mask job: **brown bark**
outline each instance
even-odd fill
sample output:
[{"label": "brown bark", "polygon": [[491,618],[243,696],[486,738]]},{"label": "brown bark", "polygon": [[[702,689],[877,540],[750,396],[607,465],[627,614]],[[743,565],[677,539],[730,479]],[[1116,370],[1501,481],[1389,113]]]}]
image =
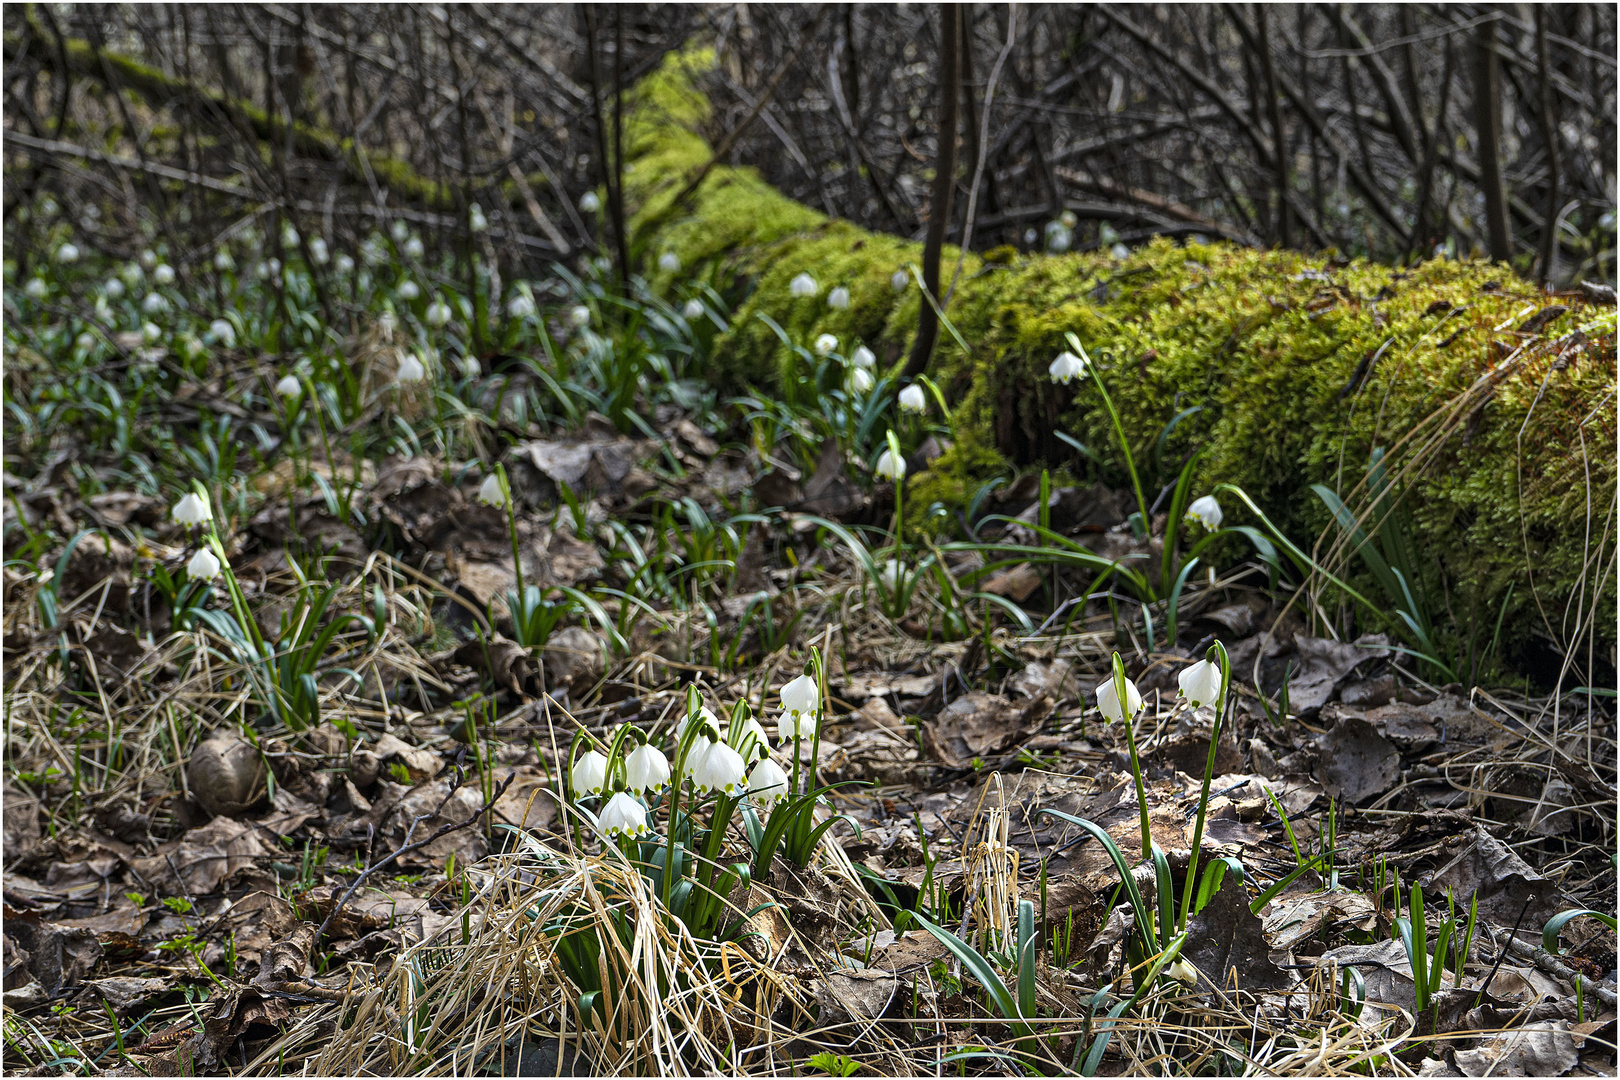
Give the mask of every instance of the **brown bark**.
[{"label": "brown bark", "polygon": [[[960,4],[941,4],[940,60],[941,64],[939,124],[929,219],[923,254],[923,286],[937,303],[940,292],[940,260],[946,232],[950,222],[955,170],[958,108],[962,93],[959,62],[962,21]],[[920,310],[918,333],[905,371],[906,377],[914,377],[926,370],[938,336],[938,316],[925,297]]]}]

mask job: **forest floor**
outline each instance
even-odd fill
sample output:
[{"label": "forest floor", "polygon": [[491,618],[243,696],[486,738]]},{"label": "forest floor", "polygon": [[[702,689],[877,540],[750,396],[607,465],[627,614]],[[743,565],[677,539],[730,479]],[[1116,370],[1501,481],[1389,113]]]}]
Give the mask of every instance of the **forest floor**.
[{"label": "forest floor", "polygon": [[[237,295],[215,323],[216,298],[169,284],[147,267],[64,270],[6,288],[4,1066],[7,1073],[563,1075],[698,1072],[757,1075],[1102,1074],[1613,1075],[1615,1062],[1615,721],[1612,696],[1446,683],[1401,647],[1397,628],[1345,642],[1278,564],[1238,560],[1149,595],[1098,579],[1113,561],[1170,583],[1179,552],[1163,516],[1131,515],[1131,494],[1101,484],[1012,476],[908,532],[896,529],[894,484],[872,474],[892,432],[914,475],[951,435],[936,413],[897,410],[892,382],[854,376],[856,343],[799,343],[812,406],[720,394],[697,377],[726,312],[713,290],[613,301],[598,278],[543,281],[511,298],[502,340],[471,346],[466,311],[368,266],[351,272],[359,318],[334,326],[294,264],[226,278]],[[831,787],[817,799],[733,799],[684,784],[645,796],[651,834],[605,842],[606,800],[577,791],[575,764],[586,750],[693,752],[672,733],[701,707],[743,755],[756,717],[781,769]],[[1219,713],[1178,696],[1179,676],[1220,642],[1230,659],[1230,694]],[[1144,703],[1132,721],[1109,723],[1098,708],[1116,650]],[[780,739],[783,687],[809,672],[821,727]],[[208,522],[178,522],[173,509],[189,492],[207,496]],[[678,797],[676,867],[662,845]]]}]

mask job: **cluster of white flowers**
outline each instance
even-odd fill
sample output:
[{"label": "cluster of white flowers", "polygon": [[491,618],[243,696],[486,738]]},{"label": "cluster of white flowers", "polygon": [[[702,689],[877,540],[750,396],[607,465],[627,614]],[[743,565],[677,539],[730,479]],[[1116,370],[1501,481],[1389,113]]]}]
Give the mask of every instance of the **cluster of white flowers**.
[{"label": "cluster of white flowers", "polygon": [[[772,754],[769,736],[762,723],[752,717],[728,724],[702,705],[677,721],[672,733],[676,751],[675,761],[635,730],[623,731],[614,741],[608,754],[589,748],[575,759],[568,775],[575,799],[601,798],[606,801],[596,816],[598,830],[608,839],[639,838],[652,832],[646,800],[673,784],[688,783],[696,795],[721,794],[746,798],[767,813],[787,792],[791,779]],[[817,737],[822,701],[817,681],[803,674],[783,686],[776,736],[789,753],[794,741]]]}]

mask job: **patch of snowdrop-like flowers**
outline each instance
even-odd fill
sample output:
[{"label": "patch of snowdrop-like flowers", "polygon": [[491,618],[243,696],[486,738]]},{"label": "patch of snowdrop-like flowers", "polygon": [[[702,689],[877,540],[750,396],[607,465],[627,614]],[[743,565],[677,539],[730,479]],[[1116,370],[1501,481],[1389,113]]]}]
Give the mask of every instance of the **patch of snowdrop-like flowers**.
[{"label": "patch of snowdrop-like flowers", "polygon": [[903,458],[896,456],[891,449],[885,448],[877,458],[874,468],[875,475],[881,478],[897,481],[901,480],[906,474],[906,464]]},{"label": "patch of snowdrop-like flowers", "polygon": [[624,758],[628,788],[636,792],[655,792],[668,785],[672,775],[670,764],[666,756],[658,748],[644,742]]},{"label": "patch of snowdrop-like flowers", "polygon": [[134,262],[125,264],[120,273],[120,277],[127,286],[132,288],[145,278],[142,267]]},{"label": "patch of snowdrop-like flowers", "polygon": [[108,279],[103,288],[103,295],[110,299],[115,300],[122,298],[125,294],[126,288],[123,282],[116,277]]},{"label": "patch of snowdrop-like flowers", "polygon": [[746,765],[739,753],[724,742],[715,741],[709,745],[700,762],[691,771],[691,777],[695,788],[700,792],[719,792],[729,795],[737,794],[746,783]]},{"label": "patch of snowdrop-like flowers", "polygon": [[536,309],[533,299],[525,293],[519,292],[509,300],[507,310],[510,317],[516,319],[523,319],[532,316]]},{"label": "patch of snowdrop-like flowers", "polygon": [[[1126,712],[1122,711],[1116,690],[1114,679],[1111,677],[1096,686],[1094,691],[1100,711],[1109,723],[1118,722],[1126,718]],[[1133,717],[1143,708],[1144,702],[1139,690],[1131,680],[1125,679],[1126,696],[1129,715]]]},{"label": "patch of snowdrop-like flowers", "polygon": [[595,191],[586,191],[579,199],[578,207],[581,212],[587,214],[595,214],[600,210],[602,205],[601,200]]},{"label": "patch of snowdrop-like flowers", "polygon": [[146,270],[150,270],[158,264],[158,258],[154,250],[148,249],[144,249],[139,255],[138,260],[141,267]]},{"label": "patch of snowdrop-like flowers", "polygon": [[659,256],[657,264],[660,271],[673,273],[681,269],[681,261],[678,255],[672,251],[665,251]]},{"label": "patch of snowdrop-like flowers", "polygon": [[488,221],[479,204],[473,203],[469,210],[469,227],[472,232],[481,232],[488,230]]},{"label": "patch of snowdrop-like flowers", "polygon": [[1056,254],[1060,254],[1068,251],[1072,245],[1072,230],[1060,221],[1047,222],[1045,229],[1045,242],[1047,251]]},{"label": "patch of snowdrop-like flowers", "polygon": [[498,474],[492,472],[485,478],[480,486],[477,496],[479,500],[487,505],[499,508],[506,504],[506,495]]},{"label": "patch of snowdrop-like flowers", "polygon": [[28,280],[24,287],[24,294],[33,299],[44,299],[48,294],[48,285],[42,278],[34,277]]},{"label": "patch of snowdrop-like flowers", "polygon": [[342,275],[348,275],[354,272],[356,266],[354,258],[346,253],[338,254],[334,266],[335,271]]},{"label": "patch of snowdrop-like flowers", "polygon": [[298,246],[300,240],[300,236],[296,229],[290,224],[285,224],[282,229],[281,238],[283,248],[294,248]]},{"label": "patch of snowdrop-like flowers", "polygon": [[187,563],[187,575],[194,580],[211,580],[219,576],[221,569],[221,563],[215,554],[206,546],[198,550]]},{"label": "patch of snowdrop-like flowers", "polygon": [[222,248],[215,253],[213,261],[214,268],[220,272],[230,272],[236,269],[235,261],[228,249]]},{"label": "patch of snowdrop-like flowers", "polygon": [[814,342],[814,351],[821,356],[826,356],[839,346],[837,337],[831,334],[820,334]]},{"label": "patch of snowdrop-like flowers", "polygon": [[416,236],[411,236],[405,243],[403,247],[403,252],[406,257],[413,259],[420,259],[424,254],[425,249],[422,240]]},{"label": "patch of snowdrop-like flowers", "polygon": [[286,374],[276,384],[274,389],[277,394],[285,398],[292,398],[298,396],[302,391],[302,385],[299,379],[294,374]]},{"label": "patch of snowdrop-like flowers", "polygon": [[233,324],[223,318],[212,320],[209,326],[209,334],[217,343],[226,348],[234,347],[236,343],[236,332]]},{"label": "patch of snowdrop-like flowers", "polygon": [[904,270],[897,270],[891,275],[890,282],[890,286],[893,291],[897,293],[904,293],[910,282],[910,275]]},{"label": "patch of snowdrop-like flowers", "polygon": [[850,294],[848,288],[841,285],[832,289],[828,294],[827,303],[829,307],[835,310],[847,310],[850,305]]},{"label": "patch of snowdrop-like flowers", "polygon": [[426,369],[419,357],[413,353],[405,353],[399,360],[396,376],[396,381],[402,383],[412,383],[422,381],[426,376]]},{"label": "patch of snowdrop-like flowers", "polygon": [[893,593],[898,591],[905,578],[905,568],[898,560],[888,560],[877,569],[877,579],[886,591]]},{"label": "patch of snowdrop-like flowers", "polygon": [[141,330],[141,335],[143,343],[147,345],[155,345],[162,339],[162,329],[153,323],[148,321],[143,323]]},{"label": "patch of snowdrop-like flowers", "polygon": [[873,377],[865,368],[855,367],[848,370],[847,385],[850,392],[857,395],[869,392],[874,384]]},{"label": "patch of snowdrop-like flowers", "polygon": [[394,240],[398,243],[403,243],[408,239],[410,234],[409,227],[403,220],[395,220],[391,226],[391,234]]},{"label": "patch of snowdrop-like flowers", "polygon": [[592,795],[600,795],[606,787],[608,759],[598,751],[590,748],[576,760],[570,774],[570,782],[576,798]]},{"label": "patch of snowdrop-like flowers", "polygon": [[927,408],[926,394],[920,385],[912,384],[901,390],[898,396],[898,404],[902,411],[921,413],[925,412]]},{"label": "patch of snowdrop-like flowers", "polygon": [[1223,513],[1219,504],[1213,495],[1205,495],[1193,501],[1187,508],[1186,516],[1189,521],[1196,521],[1203,525],[1205,529],[1212,531],[1218,528],[1223,518]]},{"label": "patch of snowdrop-like flowers", "polygon": [[141,307],[144,314],[152,316],[164,313],[168,307],[168,301],[162,294],[153,292],[146,295],[143,299]]},{"label": "patch of snowdrop-like flowers", "polygon": [[687,301],[683,307],[682,311],[683,315],[689,322],[700,318],[704,316],[706,310],[703,304],[700,300],[694,298]]},{"label": "patch of snowdrop-like flowers", "polygon": [[819,286],[813,277],[807,273],[801,272],[790,280],[790,295],[796,298],[813,297],[819,292]]},{"label": "patch of snowdrop-like flowers", "polygon": [[569,324],[576,328],[582,328],[588,326],[591,321],[591,312],[589,307],[585,305],[576,305],[569,309],[568,320]]},{"label": "patch of snowdrop-like flowers", "polygon": [[1067,351],[1063,351],[1054,359],[1049,367],[1049,374],[1054,381],[1065,384],[1082,375],[1086,368],[1086,362],[1081,358]]},{"label": "patch of snowdrop-like flowers", "polygon": [[870,370],[875,367],[875,355],[865,345],[859,345],[850,357],[850,362],[855,366],[862,369]]},{"label": "patch of snowdrop-like flowers", "polygon": [[193,491],[182,497],[171,510],[171,517],[177,523],[183,525],[196,525],[211,520],[211,511],[208,502]]},{"label": "patch of snowdrop-like flowers", "polygon": [[155,283],[161,286],[171,285],[175,281],[176,273],[173,267],[166,263],[161,263],[153,271],[153,278]]},{"label": "patch of snowdrop-like flowers", "polygon": [[801,675],[784,685],[779,694],[783,711],[778,722],[778,737],[785,743],[796,737],[815,736],[819,721],[820,693],[816,681],[808,675]]},{"label": "patch of snowdrop-like flowers", "polygon": [[598,816],[597,825],[600,832],[610,840],[622,837],[634,839],[650,834],[651,830],[647,823],[645,806],[628,792],[618,792],[611,797]]},{"label": "patch of snowdrop-like flowers", "polygon": [[749,798],[761,809],[769,811],[779,799],[787,794],[789,778],[782,768],[767,755],[755,764],[748,777]]},{"label": "patch of snowdrop-like flowers", "polygon": [[1205,658],[1179,672],[1178,681],[1180,694],[1194,707],[1216,704],[1220,693],[1222,677],[1220,667],[1216,664]]},{"label": "patch of snowdrop-like flowers", "polygon": [[450,321],[452,313],[450,307],[441,299],[436,299],[427,308],[424,314],[424,320],[430,327],[439,328],[445,326]]},{"label": "patch of snowdrop-like flowers", "polygon": [[57,249],[56,258],[58,262],[66,264],[76,262],[80,257],[80,249],[74,244],[70,242],[65,242]]},{"label": "patch of snowdrop-like flowers", "polygon": [[318,237],[312,239],[309,243],[310,256],[316,265],[325,265],[330,259],[328,245],[324,239]]},{"label": "patch of snowdrop-like flowers", "polygon": [[88,351],[94,347],[96,340],[95,335],[88,331],[80,333],[76,339],[76,347],[81,350]]},{"label": "patch of snowdrop-like flowers", "polygon": [[420,294],[420,287],[412,280],[408,278],[400,282],[396,290],[401,299],[408,301],[413,301],[419,298]]}]

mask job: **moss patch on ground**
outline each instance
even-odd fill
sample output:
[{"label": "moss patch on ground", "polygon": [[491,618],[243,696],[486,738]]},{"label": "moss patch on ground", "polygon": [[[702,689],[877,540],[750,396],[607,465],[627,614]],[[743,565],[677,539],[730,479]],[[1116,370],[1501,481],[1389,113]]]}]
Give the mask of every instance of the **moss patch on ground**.
[{"label": "moss patch on ground", "polygon": [[[1414,447],[1402,437],[1474,386],[1479,403],[1447,426],[1444,441],[1402,488],[1407,531],[1437,617],[1459,627],[1493,620],[1511,585],[1508,621],[1519,637],[1538,627],[1562,642],[1572,630],[1573,604],[1612,606],[1594,587],[1611,588],[1615,491],[1615,309],[1546,295],[1504,267],[1481,261],[1435,261],[1403,269],[1360,260],[1159,239],[1118,260],[1109,254],[1029,255],[991,264],[968,256],[947,313],[968,348],[943,332],[929,371],[950,402],[958,448],[934,469],[907,482],[909,505],[961,501],[984,479],[1017,467],[1044,465],[1084,475],[1099,472],[1059,432],[1095,451],[1107,479],[1121,481],[1123,458],[1094,382],[1055,384],[1045,370],[1073,331],[1110,389],[1138,465],[1151,462],[1161,433],[1174,416],[1197,406],[1157,448],[1171,464],[1202,448],[1195,494],[1225,482],[1240,486],[1305,548],[1332,523],[1311,484],[1351,495],[1378,451],[1397,472]],[[741,301],[718,348],[716,380],[770,388],[787,353],[765,315],[803,342],[825,332],[870,347],[890,370],[902,367],[922,302],[916,284],[896,292],[890,277],[920,258],[920,245],[861,229],[784,198],[750,169],[716,166],[685,206],[670,200],[710,157],[702,132],[710,111],[700,86],[713,58],[703,51],[673,55],[639,87],[630,130],[633,164],[627,177],[641,253],[677,252],[687,275],[704,268],[736,286]],[[795,299],[788,282],[803,271],[817,280],[819,295]],[[825,296],[836,285],[850,290],[848,309],[830,309]],[[1600,618],[1597,640],[1613,645],[1613,619]],[[957,252],[947,249],[942,276],[948,280]],[[1229,522],[1248,516],[1225,499]],[[671,276],[650,271],[656,288]]]}]

